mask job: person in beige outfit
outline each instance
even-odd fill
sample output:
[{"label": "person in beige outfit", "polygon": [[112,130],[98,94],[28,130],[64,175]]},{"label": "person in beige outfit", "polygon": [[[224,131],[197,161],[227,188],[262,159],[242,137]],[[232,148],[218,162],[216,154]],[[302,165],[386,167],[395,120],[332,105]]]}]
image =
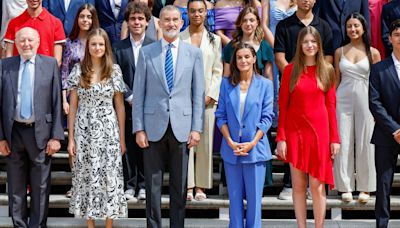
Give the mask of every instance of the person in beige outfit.
[{"label": "person in beige outfit", "polygon": [[191,44],[200,48],[202,52],[204,67],[205,89],[205,103],[204,128],[201,140],[198,146],[190,150],[188,169],[188,187],[187,200],[193,200],[193,188],[196,187],[196,194],[195,199],[200,201],[206,199],[205,189],[212,189],[213,179],[212,155],[214,126],[215,118],[214,113],[216,109],[216,105],[219,95],[223,67],[221,59],[221,39],[207,30],[204,23],[206,18],[207,10],[206,2],[203,0],[188,0],[188,7],[189,25],[180,35],[181,40]]},{"label": "person in beige outfit", "polygon": [[374,120],[368,108],[368,87],[370,67],[373,63],[380,61],[380,55],[377,49],[370,47],[370,42],[368,36],[367,23],[363,16],[358,13],[353,13],[346,19],[346,28],[347,32],[346,45],[337,49],[335,55],[335,69],[337,78],[339,82],[337,89],[337,117],[341,142],[341,150],[334,160],[334,173],[335,185],[341,194],[342,200],[349,203],[353,198],[352,191],[360,191],[358,201],[362,203],[366,203],[370,197],[369,193],[376,190],[376,174],[374,166],[374,159],[375,151],[374,147],[370,142],[374,126]]}]

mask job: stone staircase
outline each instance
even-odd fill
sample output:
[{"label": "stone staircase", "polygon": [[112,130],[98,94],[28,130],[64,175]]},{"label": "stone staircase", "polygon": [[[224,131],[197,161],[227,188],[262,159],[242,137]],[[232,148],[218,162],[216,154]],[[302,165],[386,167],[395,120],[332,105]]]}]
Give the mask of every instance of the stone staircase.
[{"label": "stone staircase", "polygon": [[[187,202],[187,221],[185,227],[227,227],[229,215],[229,201],[221,186],[220,181],[219,164],[221,159],[218,155],[214,155],[214,174],[213,189],[207,191],[208,199],[200,202],[196,201]],[[72,228],[77,227],[85,227],[85,221],[78,219],[73,219],[68,213],[69,199],[64,196],[65,192],[70,188],[71,182],[71,174],[68,164],[68,155],[66,151],[66,145],[64,144],[61,151],[53,156],[52,177],[51,176],[52,187],[49,206],[50,212],[49,227],[68,227]],[[360,204],[355,200],[349,203],[343,203],[335,191],[329,191],[327,202],[327,222],[326,227],[375,227],[373,212],[374,210],[375,198],[373,195],[371,200],[366,204]],[[277,196],[283,184],[283,163],[274,157],[273,164],[273,186],[265,188],[264,195],[262,202],[263,218],[263,227],[296,227],[292,201],[286,201],[278,200]],[[129,219],[120,219],[115,222],[115,227],[145,227],[144,211],[146,202],[133,199],[128,201],[128,205],[130,210]],[[7,177],[5,169],[5,159],[0,157],[0,228],[5,227],[12,227],[11,221],[8,217],[8,198],[6,192]],[[392,216],[393,220],[390,227],[400,227],[400,214],[400,156],[397,162],[399,169],[395,176],[393,185],[394,189],[391,199]],[[169,206],[168,187],[169,176],[167,172],[164,177],[164,186],[166,191],[163,191],[162,204],[163,214],[167,214]],[[312,220],[312,200],[307,200],[307,206],[309,210],[308,218]],[[169,225],[166,219],[163,225]],[[101,228],[103,223],[100,220],[99,224]]]}]

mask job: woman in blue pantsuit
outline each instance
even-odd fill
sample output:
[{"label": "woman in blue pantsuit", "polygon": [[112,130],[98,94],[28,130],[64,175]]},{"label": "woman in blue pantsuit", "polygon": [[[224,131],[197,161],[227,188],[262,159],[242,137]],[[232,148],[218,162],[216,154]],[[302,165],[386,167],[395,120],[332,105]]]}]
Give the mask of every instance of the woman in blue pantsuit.
[{"label": "woman in blue pantsuit", "polygon": [[244,43],[239,43],[236,47],[231,62],[230,67],[231,77],[223,79],[221,86],[219,101],[217,110],[215,113],[217,120],[217,124],[224,136],[221,147],[221,155],[224,161],[230,204],[230,228],[239,228],[244,227],[244,212],[243,199],[247,199],[246,228],[261,228],[261,204],[266,168],[266,162],[272,158],[268,140],[266,134],[271,125],[273,116],[273,86],[271,81],[259,75],[257,69],[256,52],[251,45]]}]

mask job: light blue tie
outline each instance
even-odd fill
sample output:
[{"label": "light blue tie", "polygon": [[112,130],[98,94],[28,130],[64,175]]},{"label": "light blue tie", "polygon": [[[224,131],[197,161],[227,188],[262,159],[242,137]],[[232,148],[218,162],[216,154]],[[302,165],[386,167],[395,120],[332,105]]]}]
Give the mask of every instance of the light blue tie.
[{"label": "light blue tie", "polygon": [[28,60],[24,62],[24,68],[22,73],[21,82],[21,107],[20,114],[23,119],[29,119],[32,115],[32,87],[30,75],[29,64],[32,63]]},{"label": "light blue tie", "polygon": [[168,87],[170,92],[172,91],[173,85],[173,76],[174,72],[173,65],[173,61],[171,47],[172,49],[172,44],[168,44],[167,51],[166,50],[165,68],[165,74],[167,82]]}]

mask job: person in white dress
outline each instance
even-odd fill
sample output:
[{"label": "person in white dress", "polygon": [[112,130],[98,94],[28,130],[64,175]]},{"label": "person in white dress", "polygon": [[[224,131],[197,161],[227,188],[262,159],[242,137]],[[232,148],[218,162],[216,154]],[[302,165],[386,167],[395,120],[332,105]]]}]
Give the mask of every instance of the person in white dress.
[{"label": "person in white dress", "polygon": [[123,92],[126,90],[119,65],[113,64],[111,46],[106,32],[99,27],[89,32],[85,49],[85,55],[81,63],[77,63],[68,77],[68,82],[70,93],[70,111],[68,118],[69,133],[68,150],[70,155],[75,157],[74,168],[72,175],[72,195],[69,210],[75,217],[87,219],[88,228],[94,228],[96,219],[106,219],[106,228],[112,227],[113,219],[127,216],[127,204],[124,194],[124,184],[122,168],[122,155],[126,150],[124,133],[125,125],[125,114],[123,98]]},{"label": "person in white dress", "polygon": [[368,25],[362,15],[358,13],[353,13],[346,19],[346,29],[347,33],[346,42],[347,44],[337,49],[335,53],[335,71],[337,79],[337,117],[339,129],[341,145],[341,150],[334,160],[334,175],[335,185],[342,194],[341,196],[343,201],[348,202],[353,199],[352,192],[356,190],[360,192],[358,199],[361,203],[366,203],[370,198],[369,193],[376,190],[376,178],[374,158],[374,147],[370,142],[374,125],[374,120],[369,110],[368,103],[368,94],[369,76],[370,68],[372,64],[380,61],[380,55],[377,49],[370,46],[370,41],[368,35]]}]

